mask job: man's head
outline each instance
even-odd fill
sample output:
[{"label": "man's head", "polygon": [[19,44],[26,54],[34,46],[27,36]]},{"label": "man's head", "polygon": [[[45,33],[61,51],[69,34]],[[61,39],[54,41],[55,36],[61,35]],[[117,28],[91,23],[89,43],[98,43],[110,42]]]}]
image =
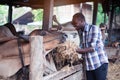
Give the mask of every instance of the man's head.
[{"label": "man's head", "polygon": [[73,26],[77,29],[75,30],[83,29],[85,25],[85,18],[83,14],[81,13],[75,13],[77,14],[73,15],[72,22]]},{"label": "man's head", "polygon": [[107,28],[105,24],[103,23],[101,23],[100,26],[101,31],[105,31]]}]

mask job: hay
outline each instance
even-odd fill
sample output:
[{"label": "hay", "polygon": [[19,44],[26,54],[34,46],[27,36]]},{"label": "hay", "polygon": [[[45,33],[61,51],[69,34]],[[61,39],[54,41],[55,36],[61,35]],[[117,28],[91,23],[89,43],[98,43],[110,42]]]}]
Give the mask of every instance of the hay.
[{"label": "hay", "polygon": [[80,59],[79,56],[80,54],[77,53],[76,50],[78,47],[75,43],[75,42],[70,41],[66,41],[66,42],[61,44],[57,46],[55,56],[54,54],[55,58],[54,56],[54,61],[56,62],[56,66],[60,68],[58,69],[60,69],[66,65],[68,64],[72,66],[73,65],[76,63],[76,65],[78,61],[78,64]]}]

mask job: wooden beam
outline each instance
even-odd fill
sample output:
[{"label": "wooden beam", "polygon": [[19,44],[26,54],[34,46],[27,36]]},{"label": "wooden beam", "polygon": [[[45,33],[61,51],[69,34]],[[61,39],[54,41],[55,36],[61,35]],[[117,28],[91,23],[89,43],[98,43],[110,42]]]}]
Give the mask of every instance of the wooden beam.
[{"label": "wooden beam", "polygon": [[97,17],[98,4],[97,0],[95,3],[94,1],[94,3],[93,7],[94,5],[93,10],[93,19],[92,24],[96,25]]},{"label": "wooden beam", "polygon": [[30,78],[28,79],[33,80],[43,80],[43,71],[44,73],[43,65],[44,61],[43,52],[43,37],[37,36],[32,37],[30,38],[31,48],[31,57],[30,62],[31,60],[30,65]]},{"label": "wooden beam", "polygon": [[59,71],[58,71],[54,73],[44,77],[44,80],[60,80],[75,73],[79,71],[83,72],[82,71],[82,64],[78,65],[77,65],[73,67],[64,68]]},{"label": "wooden beam", "polygon": [[47,30],[52,27],[52,22],[53,10],[54,4],[54,0],[44,0],[44,10],[43,14],[44,12],[43,17],[43,29],[46,30]]}]

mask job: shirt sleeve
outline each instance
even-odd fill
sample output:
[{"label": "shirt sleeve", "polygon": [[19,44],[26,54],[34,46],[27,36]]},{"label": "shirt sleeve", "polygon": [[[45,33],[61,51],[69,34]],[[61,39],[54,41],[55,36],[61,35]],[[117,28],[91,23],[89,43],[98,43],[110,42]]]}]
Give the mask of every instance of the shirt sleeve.
[{"label": "shirt sleeve", "polygon": [[93,26],[91,29],[91,41],[90,46],[94,48],[95,51],[95,49],[97,44],[98,38],[98,37],[102,35],[99,34],[99,28],[97,26]]}]

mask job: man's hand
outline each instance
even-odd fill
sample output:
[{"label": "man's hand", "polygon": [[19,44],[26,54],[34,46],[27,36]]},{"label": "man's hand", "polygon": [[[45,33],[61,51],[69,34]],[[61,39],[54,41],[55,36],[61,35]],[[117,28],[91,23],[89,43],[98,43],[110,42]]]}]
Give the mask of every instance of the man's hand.
[{"label": "man's hand", "polygon": [[84,53],[83,50],[84,49],[77,48],[76,51],[77,53],[82,54]]},{"label": "man's hand", "polygon": [[95,51],[93,47],[88,47],[90,48],[83,48],[85,49],[77,48],[76,51],[77,52],[80,54],[82,54],[90,52],[94,52]]}]

